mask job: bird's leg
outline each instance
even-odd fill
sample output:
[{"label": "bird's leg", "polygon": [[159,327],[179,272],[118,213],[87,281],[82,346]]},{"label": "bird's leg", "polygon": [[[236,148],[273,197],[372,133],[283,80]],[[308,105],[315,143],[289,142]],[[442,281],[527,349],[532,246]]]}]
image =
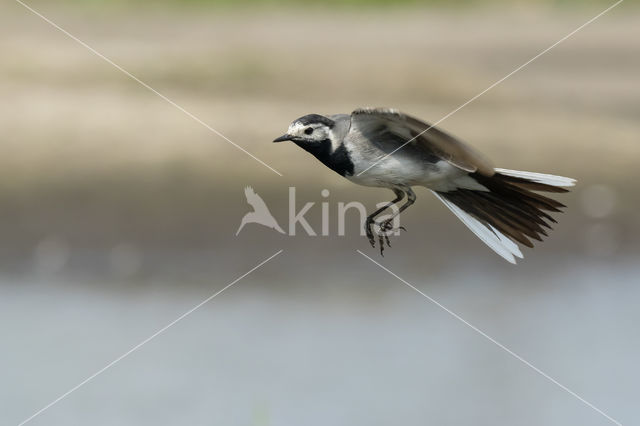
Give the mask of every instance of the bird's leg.
[{"label": "bird's leg", "polygon": [[375,217],[391,206],[400,202],[404,198],[405,194],[403,191],[397,189],[393,189],[396,198],[382,207],[378,209],[366,218],[365,225],[365,229],[366,235],[372,247],[375,247],[375,240],[372,229],[372,226],[375,222]]},{"label": "bird's leg", "polygon": [[[389,242],[388,233],[394,230],[393,225],[393,219],[413,204],[416,200],[416,195],[410,188],[406,188],[405,190],[407,197],[407,201],[403,205],[399,207],[398,211],[396,212],[389,218],[380,223],[380,230],[388,246],[391,247]],[[400,226],[399,229],[406,231],[404,227]],[[382,244],[382,237],[380,237],[380,241]],[[382,246],[381,248],[381,255],[382,253]]]}]

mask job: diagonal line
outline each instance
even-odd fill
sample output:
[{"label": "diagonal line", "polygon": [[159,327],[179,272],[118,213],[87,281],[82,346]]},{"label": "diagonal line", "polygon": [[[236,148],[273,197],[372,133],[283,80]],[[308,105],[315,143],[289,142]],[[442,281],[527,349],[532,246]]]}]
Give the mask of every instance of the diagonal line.
[{"label": "diagonal line", "polygon": [[20,0],[14,0],[18,3],[45,21],[58,30],[90,51],[94,54],[108,63],[138,83],[164,100],[209,130],[225,140],[232,145],[280,176],[284,176],[281,173],[239,145],[234,142],[217,130],[190,112],[137,77],[116,63],[58,25],[31,7]]},{"label": "diagonal line", "polygon": [[486,93],[512,76],[554,48],[611,10],[620,4],[625,0],[618,0],[618,1],[594,17],[571,32],[521,65],[511,72],[488,87],[449,113],[420,133],[407,141],[400,146],[384,156],[356,175],[359,176],[378,164],[399,150],[445,120],[482,96]]},{"label": "diagonal line", "polygon": [[573,391],[568,388],[508,348],[449,309],[408,282],[394,273],[384,266],[359,250],[355,250],[360,254],[400,281],[449,314],[512,356],[536,372],[562,389],[618,426],[622,426],[622,424],[608,415]]},{"label": "diagonal line", "polygon": [[261,262],[245,273],[234,280],[230,283],[195,306],[174,320],[151,335],[114,360],[70,389],[17,425],[22,426],[29,422],[57,403],[113,366],[174,325],[198,309],[235,284],[277,256],[283,252],[282,249]]}]

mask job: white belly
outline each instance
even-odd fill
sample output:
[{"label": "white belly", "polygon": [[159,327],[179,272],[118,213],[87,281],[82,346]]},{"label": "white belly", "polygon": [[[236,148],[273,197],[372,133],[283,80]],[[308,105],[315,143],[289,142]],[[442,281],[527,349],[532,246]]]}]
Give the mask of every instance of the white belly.
[{"label": "white belly", "polygon": [[[462,188],[478,190],[487,190],[470,177],[467,172],[456,167],[445,161],[440,161],[434,164],[412,160],[405,157],[395,158],[391,155],[368,169],[361,166],[366,162],[354,161],[354,175],[346,178],[357,184],[367,186],[392,188],[397,187],[423,186],[433,190],[444,192]],[[366,163],[370,166],[370,162]]]},{"label": "white belly", "polygon": [[364,158],[356,153],[352,153],[352,160],[354,164],[354,175],[347,178],[357,184],[368,186],[380,186],[387,187],[406,186],[423,185],[427,182],[441,178],[447,172],[441,168],[441,163],[432,164],[421,161],[417,161],[402,155],[399,151],[396,155],[387,156],[371,167],[373,163],[370,158]]}]

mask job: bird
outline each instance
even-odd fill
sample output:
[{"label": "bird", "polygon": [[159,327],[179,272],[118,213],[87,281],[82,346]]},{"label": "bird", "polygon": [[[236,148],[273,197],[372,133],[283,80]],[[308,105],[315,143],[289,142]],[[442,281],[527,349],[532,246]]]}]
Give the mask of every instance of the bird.
[{"label": "bird", "polygon": [[247,223],[257,223],[275,230],[282,234],[285,233],[274,218],[263,199],[254,191],[252,187],[248,186],[244,190],[247,202],[247,203],[253,207],[254,211],[248,213],[243,216],[241,223],[236,233],[236,237]]},{"label": "bird", "polygon": [[[416,195],[412,187],[426,187],[478,237],[495,252],[511,264],[523,256],[518,244],[532,248],[532,240],[541,241],[556,220],[550,214],[562,211],[565,205],[538,192],[564,193],[577,182],[571,178],[541,173],[495,168],[490,160],[470,145],[442,130],[419,119],[391,108],[358,108],[350,114],[337,114],[331,115],[307,114],[293,121],[285,134],[277,138],[273,142],[289,141],[313,155],[326,166],[355,184],[390,189],[396,197],[368,216],[364,224],[365,232],[371,246],[375,248],[376,240],[372,227],[377,224],[377,240],[382,256],[385,244],[390,247],[388,234],[393,230],[393,219],[416,202]],[[398,207],[389,218],[377,223],[375,218],[394,205]]]}]

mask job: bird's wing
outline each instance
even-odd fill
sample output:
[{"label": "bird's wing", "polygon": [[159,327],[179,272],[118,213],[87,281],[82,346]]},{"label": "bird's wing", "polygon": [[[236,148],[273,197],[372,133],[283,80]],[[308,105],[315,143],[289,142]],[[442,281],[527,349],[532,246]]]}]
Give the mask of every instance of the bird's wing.
[{"label": "bird's wing", "polygon": [[470,172],[477,172],[483,175],[490,176],[494,174],[494,168],[490,161],[472,147],[452,136],[420,120],[392,109],[374,108],[363,108],[353,111],[351,118],[351,128],[357,130],[368,139],[375,143],[377,138],[381,138],[386,134],[390,133],[403,143],[412,140],[409,144],[423,149],[427,152],[436,156],[463,170]]},{"label": "bird's wing", "polygon": [[254,208],[254,211],[263,211],[268,209],[263,199],[254,191],[252,187],[249,186],[245,188],[245,194],[248,204]]}]

